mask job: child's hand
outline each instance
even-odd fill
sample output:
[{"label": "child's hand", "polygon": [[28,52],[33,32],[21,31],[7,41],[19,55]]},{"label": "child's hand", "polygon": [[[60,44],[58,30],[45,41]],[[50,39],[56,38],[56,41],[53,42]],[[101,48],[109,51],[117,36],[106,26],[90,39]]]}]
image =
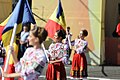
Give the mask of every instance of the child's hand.
[{"label": "child's hand", "polygon": [[53,61],[49,61],[50,64],[53,64],[55,62]]},{"label": "child's hand", "polygon": [[9,49],[12,54],[14,51],[14,47],[13,46],[9,46]]}]

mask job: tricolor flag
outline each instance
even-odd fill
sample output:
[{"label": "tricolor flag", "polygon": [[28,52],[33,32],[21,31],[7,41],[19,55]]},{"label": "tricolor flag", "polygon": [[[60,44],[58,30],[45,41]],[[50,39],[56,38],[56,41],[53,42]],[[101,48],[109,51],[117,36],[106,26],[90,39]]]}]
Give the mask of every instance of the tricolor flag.
[{"label": "tricolor flag", "polygon": [[2,32],[4,28],[3,26],[0,26],[0,42],[2,39],[1,35],[2,37]]},{"label": "tricolor flag", "polygon": [[65,20],[63,9],[61,3],[61,1],[59,0],[59,3],[55,10],[49,19],[45,27],[45,28],[48,32],[48,36],[53,39],[54,37],[55,32],[60,29],[64,29],[65,30],[66,29],[66,25]]},{"label": "tricolor flag", "polygon": [[9,19],[10,18],[10,14],[9,17],[0,24],[0,40],[2,40],[2,32]]},{"label": "tricolor flag", "polygon": [[[0,40],[2,40],[2,32],[5,27],[9,19],[9,20],[11,15],[8,16],[7,19],[4,20],[0,25]],[[12,65],[13,66],[13,64],[9,64],[9,67],[8,67],[9,68],[8,71],[10,73],[10,71],[9,70],[12,70],[12,72],[14,72],[14,69],[13,69],[14,67],[10,67]],[[8,79],[7,77],[5,80],[14,80],[14,78],[10,78]],[[5,49],[6,49],[6,53],[8,51],[8,48],[6,46]],[[15,48],[15,53],[17,48],[17,49],[18,52],[18,46]],[[11,63],[12,55],[10,60]],[[10,69],[10,68],[12,68]],[[5,61],[4,61],[5,62]],[[13,61],[12,62],[13,62]],[[5,63],[4,63],[5,64]],[[1,79],[0,79],[1,80]]]},{"label": "tricolor flag", "polygon": [[[37,24],[36,23],[32,14],[32,12],[29,6],[28,0],[19,0],[15,8],[10,17],[10,18],[7,23],[2,33],[2,41],[4,46],[7,47],[9,45],[11,40],[11,35],[12,37],[13,33],[14,24],[17,24],[16,34],[20,33],[22,29],[22,24],[24,23],[28,23],[28,22],[33,24]],[[9,63],[8,69],[7,72],[10,73],[14,72],[13,64],[13,60],[11,56],[10,55],[10,59],[8,63]],[[13,44],[15,49],[13,50],[16,50],[16,56],[18,51],[16,44]],[[15,43],[16,41],[16,35],[14,41]],[[13,79],[9,79],[11,78],[7,79],[8,80],[15,80]],[[10,54],[7,54],[7,58],[9,55]],[[7,63],[8,60],[6,60],[6,63]],[[6,66],[5,64],[5,69],[6,67]],[[1,79],[3,80],[3,78]]]},{"label": "tricolor flag", "polygon": [[13,28],[15,23],[17,23],[18,27],[17,26],[16,34],[20,33],[22,29],[22,23],[26,23],[29,22],[35,24],[36,24],[36,23],[32,14],[31,10],[29,6],[28,0],[19,0],[19,1],[16,6],[13,12],[12,13],[10,18],[4,29],[2,33],[2,39],[4,46],[6,46],[10,44],[10,42],[12,34]]}]

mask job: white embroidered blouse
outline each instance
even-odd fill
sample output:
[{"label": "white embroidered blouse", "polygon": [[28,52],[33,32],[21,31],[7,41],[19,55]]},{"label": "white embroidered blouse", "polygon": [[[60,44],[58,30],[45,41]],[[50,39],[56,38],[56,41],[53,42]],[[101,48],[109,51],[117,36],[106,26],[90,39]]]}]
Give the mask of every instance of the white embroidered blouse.
[{"label": "white embroidered blouse", "polygon": [[62,60],[63,63],[66,63],[67,61],[67,52],[64,47],[64,44],[62,43],[52,43],[49,48],[48,51],[48,52],[50,55],[50,60],[54,60],[59,59],[57,60]]},{"label": "white embroidered blouse", "polygon": [[13,66],[15,66],[15,70],[16,72],[20,72],[22,76],[24,79],[25,80],[38,80],[38,78],[41,74],[44,67],[46,63],[46,59],[43,49],[38,48],[40,49],[34,49],[32,46],[31,48],[27,48],[27,49],[24,54],[24,56],[20,59],[20,63],[19,61],[18,63]]},{"label": "white embroidered blouse", "polygon": [[75,49],[76,52],[80,54],[80,53],[84,53],[86,50],[88,43],[86,40],[76,39],[74,43]]}]

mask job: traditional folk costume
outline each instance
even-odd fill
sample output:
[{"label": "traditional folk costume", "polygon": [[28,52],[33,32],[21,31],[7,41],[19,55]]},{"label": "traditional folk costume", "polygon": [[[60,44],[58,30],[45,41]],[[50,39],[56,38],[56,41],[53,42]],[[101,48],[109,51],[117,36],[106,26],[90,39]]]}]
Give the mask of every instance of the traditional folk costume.
[{"label": "traditional folk costume", "polygon": [[32,48],[27,48],[23,56],[20,60],[20,62],[18,62],[18,63],[13,66],[15,66],[15,70],[16,72],[20,72],[22,76],[20,76],[24,78],[24,80],[38,80],[38,78],[41,74],[44,67],[46,63],[46,59],[43,49],[38,48],[40,49],[35,49],[31,47]]},{"label": "traditional folk costume", "polygon": [[66,57],[67,53],[65,49],[64,48],[64,44],[60,43],[52,43],[50,46],[48,51],[50,55],[50,61],[61,60],[60,62],[56,62],[51,64],[49,62],[48,67],[46,73],[46,79],[49,80],[66,80],[66,73],[64,65],[65,62],[66,64],[67,58]]},{"label": "traditional folk costume", "polygon": [[75,49],[75,53],[73,57],[72,65],[70,73],[71,76],[75,78],[87,77],[88,76],[87,73],[87,62],[86,58],[85,53],[88,43],[87,41],[79,39],[76,39],[74,42]]}]

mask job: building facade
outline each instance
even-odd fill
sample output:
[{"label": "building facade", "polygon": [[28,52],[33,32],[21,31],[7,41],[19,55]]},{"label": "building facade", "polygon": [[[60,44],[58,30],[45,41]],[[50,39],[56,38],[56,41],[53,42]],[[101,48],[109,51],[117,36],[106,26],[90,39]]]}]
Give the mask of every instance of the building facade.
[{"label": "building facade", "polygon": [[[100,65],[104,64],[113,65],[120,65],[120,58],[119,60],[120,54],[120,41],[118,37],[115,37],[113,32],[115,31],[117,23],[119,22],[118,17],[120,13],[120,1],[118,0],[61,0],[67,26],[70,26],[72,34],[73,34],[72,39],[73,41],[78,36],[81,29],[84,28],[88,30],[89,34],[87,38],[86,39],[88,42],[88,51],[86,54],[88,64],[93,65]],[[58,4],[58,0],[30,0],[28,1],[32,3],[31,6],[31,8],[35,18],[37,25],[44,27],[46,24],[46,22],[52,14]],[[11,9],[10,8],[9,12],[4,12],[7,14],[5,15],[0,15],[1,22],[3,21],[2,19],[5,19],[11,11],[12,10],[12,6]],[[11,6],[18,0],[13,0],[9,6]],[[2,1],[7,1],[9,2],[11,0],[4,0]],[[1,8],[0,9],[1,11],[5,11]],[[1,12],[1,14],[5,14],[3,13]],[[71,54],[71,58],[72,60],[72,56]],[[74,52],[73,50],[72,54]],[[0,3],[1,4],[1,1]],[[2,7],[1,5],[0,6]],[[114,6],[111,6],[112,5]]]},{"label": "building facade", "polygon": [[120,38],[116,35],[115,31],[118,23],[120,23],[120,0],[106,0],[105,13],[105,60],[106,64],[111,65],[120,65]]},{"label": "building facade", "polygon": [[12,1],[10,0],[0,0],[0,22],[4,21],[9,15],[12,11]]},{"label": "building facade", "polygon": [[[89,34],[87,38],[85,39],[87,39],[89,43],[88,48],[88,52],[86,53],[88,64],[97,65],[101,65],[104,60],[105,51],[104,40],[104,8],[105,5],[103,1],[106,1],[104,0],[61,0],[64,13],[66,22],[67,27],[68,26],[70,26],[71,30],[71,31],[73,34],[72,39],[74,40],[78,36],[81,29],[84,28],[88,30]],[[52,1],[46,0],[42,1],[38,0],[34,0],[32,3],[32,11],[40,17],[46,20],[47,21],[52,14],[54,10],[57,6],[58,4],[58,0],[50,0]],[[36,20],[38,25],[43,26],[45,26],[46,23],[38,18],[39,17],[35,17]]]}]

